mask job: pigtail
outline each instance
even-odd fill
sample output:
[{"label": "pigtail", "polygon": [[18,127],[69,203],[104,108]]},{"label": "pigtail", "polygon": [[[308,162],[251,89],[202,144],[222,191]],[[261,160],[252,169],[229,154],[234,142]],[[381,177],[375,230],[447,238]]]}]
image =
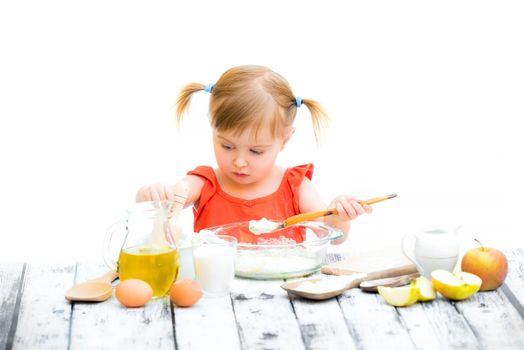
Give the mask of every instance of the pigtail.
[{"label": "pigtail", "polygon": [[182,121],[184,114],[188,111],[191,98],[193,93],[204,90],[205,89],[205,85],[197,83],[191,83],[187,85],[180,91],[177,102],[176,115],[178,125],[180,125]]},{"label": "pigtail", "polygon": [[[323,131],[328,128],[330,123],[330,119],[328,115],[320,103],[314,100],[308,99],[302,99],[301,104],[305,105],[309,109],[312,119],[313,129],[317,143],[318,143],[321,138]],[[295,105],[297,103],[294,101]]]}]

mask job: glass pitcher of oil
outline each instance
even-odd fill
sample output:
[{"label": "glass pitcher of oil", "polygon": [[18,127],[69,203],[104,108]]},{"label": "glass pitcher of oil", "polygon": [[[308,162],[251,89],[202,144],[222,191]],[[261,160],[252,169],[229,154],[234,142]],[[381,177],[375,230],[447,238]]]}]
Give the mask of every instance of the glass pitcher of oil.
[{"label": "glass pitcher of oil", "polygon": [[167,295],[179,272],[179,253],[174,240],[168,216],[172,203],[167,201],[140,202],[127,210],[127,220],[116,222],[107,231],[103,246],[103,255],[106,265],[119,273],[120,280],[133,279],[139,279],[148,283],[153,288],[153,297],[161,297]]}]

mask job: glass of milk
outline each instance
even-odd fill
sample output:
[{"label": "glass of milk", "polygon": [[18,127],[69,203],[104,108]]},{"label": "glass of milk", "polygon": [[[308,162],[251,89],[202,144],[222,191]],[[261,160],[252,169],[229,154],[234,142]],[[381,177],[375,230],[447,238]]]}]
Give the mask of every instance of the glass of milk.
[{"label": "glass of milk", "polygon": [[193,242],[193,256],[195,276],[206,295],[213,296],[223,296],[229,294],[230,287],[234,278],[236,257],[237,241],[235,237],[224,235],[202,235],[199,239]]}]

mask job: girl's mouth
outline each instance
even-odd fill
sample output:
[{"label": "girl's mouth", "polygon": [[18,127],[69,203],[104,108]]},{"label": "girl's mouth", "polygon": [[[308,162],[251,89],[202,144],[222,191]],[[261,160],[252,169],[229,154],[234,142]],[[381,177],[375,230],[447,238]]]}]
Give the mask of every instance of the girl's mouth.
[{"label": "girl's mouth", "polygon": [[237,177],[244,178],[248,176],[248,174],[241,173],[235,172],[233,172],[233,176],[234,175]]}]

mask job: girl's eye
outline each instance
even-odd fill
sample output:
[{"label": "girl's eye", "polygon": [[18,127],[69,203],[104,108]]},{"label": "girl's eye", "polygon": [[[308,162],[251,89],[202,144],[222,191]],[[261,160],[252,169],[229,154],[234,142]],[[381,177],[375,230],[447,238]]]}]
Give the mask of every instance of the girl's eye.
[{"label": "girl's eye", "polygon": [[255,155],[261,155],[265,152],[261,151],[260,151],[252,149],[249,151]]},{"label": "girl's eye", "polygon": [[233,148],[232,146],[225,144],[223,144],[221,145],[223,149],[228,150],[232,150]]}]

